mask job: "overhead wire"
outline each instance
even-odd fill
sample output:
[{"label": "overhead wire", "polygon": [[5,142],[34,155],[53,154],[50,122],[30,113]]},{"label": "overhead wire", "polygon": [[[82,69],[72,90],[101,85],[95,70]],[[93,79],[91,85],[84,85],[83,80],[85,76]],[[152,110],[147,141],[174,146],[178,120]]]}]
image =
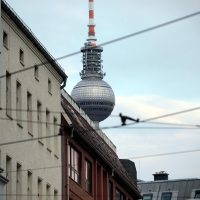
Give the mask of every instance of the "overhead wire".
[{"label": "overhead wire", "polygon": [[184,151],[172,152],[159,154],[155,154],[149,155],[139,156],[127,158],[125,158],[131,160],[134,159],[149,158],[161,156],[173,155],[178,154],[189,153],[196,152],[200,151],[200,149],[195,149],[191,150]]},{"label": "overhead wire", "polygon": [[[199,12],[192,13],[192,14],[181,17],[164,23],[148,28],[134,33],[132,33],[128,35],[111,40],[98,45],[96,46],[105,46],[109,44],[110,44],[126,39],[151,31],[168,25],[184,20],[198,15],[200,14],[200,10]],[[78,54],[82,52],[78,51],[56,58],[49,61],[43,62],[39,64],[34,64],[33,66],[27,67],[23,69],[12,72],[9,73],[9,75],[12,75],[26,71],[30,69],[35,68],[35,66],[39,67],[49,63],[53,62],[70,57]],[[6,78],[4,77],[8,76],[6,73],[5,75],[1,75],[0,78]],[[90,48],[94,48],[96,47],[92,47]]]},{"label": "overhead wire", "polygon": [[[139,156],[124,158],[118,158],[121,159],[128,159],[130,160],[137,159],[150,158],[164,156],[174,155],[181,154],[190,153],[199,152],[200,150],[200,149],[194,149],[190,150],[180,151],[172,152],[168,152],[159,154],[155,154],[147,155]],[[52,166],[44,167],[32,168],[24,169],[13,171],[8,171],[2,172],[2,174],[5,173],[11,173],[18,172],[27,171],[29,170],[34,171],[44,169],[49,169],[56,168],[67,167],[67,165],[61,165],[57,166]]]},{"label": "overhead wire", "polygon": [[[31,110],[24,109],[20,109],[8,108],[4,108],[0,107],[0,110],[13,111],[20,112],[35,113],[33,112],[42,113],[46,113],[47,111],[45,110],[33,110],[29,109]],[[65,112],[57,111],[49,111],[48,110],[49,114],[65,114]],[[111,115],[108,117],[119,117],[119,115]],[[96,115],[100,116],[104,114],[89,114],[92,115]],[[83,113],[78,113],[81,115],[86,115],[86,113],[82,112]]]},{"label": "overhead wire", "polygon": [[[181,114],[193,111],[199,110],[200,108],[200,107],[196,107],[196,108],[189,109],[181,111],[168,114],[159,116],[157,117],[149,118],[138,122],[134,122],[132,123],[126,124],[126,126],[135,125],[141,123],[145,123],[152,120],[155,120],[167,117]],[[103,129],[108,129],[112,127],[113,128],[118,128],[122,126],[120,125],[116,125],[118,126],[104,127],[100,128]]]},{"label": "overhead wire", "polygon": [[[126,124],[126,126],[138,124],[141,122],[146,122],[152,120],[154,120],[166,117],[182,114],[188,112],[190,112],[200,109],[200,107],[196,107],[196,108],[189,109],[181,111],[168,114],[159,116],[157,117],[155,117],[143,120],[137,123],[137,122]],[[36,138],[21,140],[10,142],[5,143],[1,143],[0,146],[12,144],[18,143],[31,141],[36,140],[48,138],[55,137],[59,135],[50,135],[52,136],[48,136]],[[99,129],[92,129],[95,130],[103,130],[107,129],[118,128],[122,127],[122,125],[116,125],[118,126],[103,127]],[[40,122],[46,124],[48,123],[45,122]],[[58,123],[57,125],[59,125]],[[194,127],[193,129],[195,129]]]}]

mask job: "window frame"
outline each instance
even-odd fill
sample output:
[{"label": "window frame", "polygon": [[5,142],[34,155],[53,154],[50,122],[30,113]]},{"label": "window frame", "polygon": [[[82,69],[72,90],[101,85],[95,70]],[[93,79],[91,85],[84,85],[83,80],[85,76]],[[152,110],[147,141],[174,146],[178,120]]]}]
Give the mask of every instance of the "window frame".
[{"label": "window frame", "polygon": [[[126,196],[122,191],[121,193],[121,189],[120,191],[117,187],[115,192],[116,194],[116,200],[126,200]],[[119,199],[117,193],[117,191],[119,194]]]},{"label": "window frame", "polygon": [[20,63],[24,66],[24,52],[22,48],[20,48],[19,53],[19,59]]},{"label": "window frame", "polygon": [[34,69],[34,75],[36,80],[39,81],[39,68],[37,64],[35,64]]},{"label": "window frame", "polygon": [[194,200],[195,199],[200,199],[200,198],[196,198],[197,194],[199,194],[200,196],[200,190],[195,190]]},{"label": "window frame", "polygon": [[143,200],[144,200],[144,196],[151,196],[150,200],[152,200],[153,196],[153,194],[151,193],[147,193],[149,194],[143,194]]},{"label": "window frame", "polygon": [[108,200],[113,200],[113,183],[110,181],[109,180],[108,187]]},{"label": "window frame", "polygon": [[50,78],[48,78],[48,90],[49,94],[53,95],[52,94],[52,82]]},{"label": "window frame", "polygon": [[[86,192],[89,192],[87,193],[92,194],[92,163],[87,159],[85,159],[85,188]],[[88,165],[89,167],[89,168],[87,167]],[[89,172],[89,177],[88,175]]]},{"label": "window frame", "polygon": [[[3,43],[4,47],[6,47],[7,50],[8,48],[8,33],[4,30],[3,29]],[[6,39],[6,42],[4,42],[5,41]],[[6,36],[6,37],[5,38],[5,36]]]},{"label": "window frame", "polygon": [[[68,158],[69,172],[69,177],[73,180],[80,185],[81,183],[81,154],[76,148],[71,145],[69,145],[68,148],[68,156],[67,154]],[[78,155],[78,160],[75,161],[75,157],[72,155]],[[78,165],[77,163],[76,165],[76,161],[78,161]],[[73,156],[73,161],[72,159]],[[75,166],[77,165],[77,167]]]},{"label": "window frame", "polygon": [[162,200],[164,194],[165,195],[166,194],[170,194],[170,199],[169,200],[173,199],[172,198],[172,192],[163,192],[161,198],[161,200]]}]

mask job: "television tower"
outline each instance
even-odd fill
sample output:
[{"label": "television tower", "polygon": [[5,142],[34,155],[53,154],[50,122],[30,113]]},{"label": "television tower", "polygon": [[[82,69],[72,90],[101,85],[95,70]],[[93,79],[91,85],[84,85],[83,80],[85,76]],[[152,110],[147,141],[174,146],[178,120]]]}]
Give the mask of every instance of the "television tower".
[{"label": "television tower", "polygon": [[72,91],[71,96],[76,102],[96,124],[97,128],[100,121],[102,121],[108,117],[112,112],[115,105],[115,96],[113,91],[109,84],[102,80],[105,75],[102,70],[103,69],[102,62],[101,53],[104,49],[100,46],[96,45],[95,29],[94,16],[94,0],[89,0],[89,21],[88,28],[89,28],[87,41],[81,49],[80,51],[83,53],[82,60],[83,65],[83,69],[80,74],[82,80],[76,84]]}]

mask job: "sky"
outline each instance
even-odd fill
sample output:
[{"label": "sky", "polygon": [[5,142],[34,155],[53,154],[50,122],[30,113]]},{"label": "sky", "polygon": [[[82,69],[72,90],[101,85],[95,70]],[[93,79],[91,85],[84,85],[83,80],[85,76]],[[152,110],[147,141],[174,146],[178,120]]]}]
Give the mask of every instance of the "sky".
[{"label": "sky", "polygon": [[[115,107],[111,116],[100,124],[101,127],[120,125],[120,118],[112,115],[118,115],[120,112],[125,115],[142,120],[200,106],[200,28],[199,24],[200,15],[124,40],[103,47],[103,68],[106,73],[104,80],[112,87],[115,94]],[[143,123],[132,126],[105,130],[105,133],[117,147],[118,158],[130,158],[136,165],[138,178],[147,181],[152,181],[154,172],[165,171],[169,174],[169,179],[193,178],[200,178],[200,151],[191,153],[134,159],[133,157],[199,149],[200,133],[199,129],[165,129],[174,126]],[[55,1],[41,0],[28,1],[24,0],[7,0],[7,2],[27,25],[41,42],[55,58],[79,51],[86,41],[88,29],[88,0]],[[200,11],[200,0],[194,0],[118,0],[95,0],[95,16],[97,44],[99,44],[142,30]],[[59,61],[68,76],[67,84],[65,89],[70,95],[74,86],[81,80],[79,74],[82,69],[81,60],[82,55],[79,54]],[[195,111],[151,121],[153,122],[176,123],[183,124],[200,125],[200,110]],[[146,129],[134,129],[134,127],[142,127]],[[161,127],[155,130],[151,127]]]}]

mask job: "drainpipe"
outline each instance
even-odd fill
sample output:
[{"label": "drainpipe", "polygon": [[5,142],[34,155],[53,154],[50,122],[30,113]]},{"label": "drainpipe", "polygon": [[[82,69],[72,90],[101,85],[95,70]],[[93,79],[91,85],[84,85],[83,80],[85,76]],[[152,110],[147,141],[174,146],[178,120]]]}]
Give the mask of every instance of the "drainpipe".
[{"label": "drainpipe", "polygon": [[160,185],[158,185],[157,192],[157,196],[156,200],[158,200],[160,188]]},{"label": "drainpipe", "polygon": [[67,140],[67,152],[66,150],[67,154],[67,200],[69,200],[69,166],[70,168],[68,161],[68,153],[69,143],[69,139],[71,139],[73,137],[73,133],[74,129],[70,124],[71,128],[71,134],[69,138],[68,137]]},{"label": "drainpipe", "polygon": [[61,90],[66,86],[67,78],[69,77],[65,77],[63,81],[63,85],[60,86],[60,90]]}]

